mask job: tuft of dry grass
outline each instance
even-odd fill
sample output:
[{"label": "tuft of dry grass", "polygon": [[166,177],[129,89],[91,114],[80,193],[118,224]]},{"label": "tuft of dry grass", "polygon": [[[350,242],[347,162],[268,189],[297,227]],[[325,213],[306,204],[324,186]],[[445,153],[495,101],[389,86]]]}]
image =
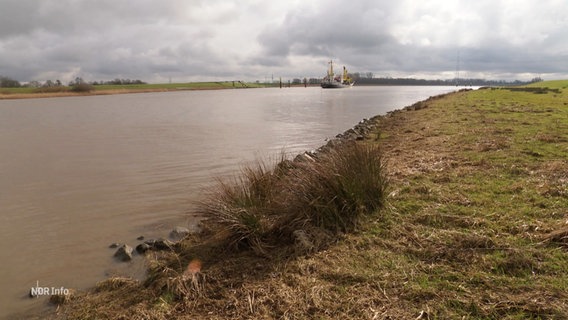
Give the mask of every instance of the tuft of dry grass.
[{"label": "tuft of dry grass", "polygon": [[215,237],[224,241],[229,248],[236,249],[243,247],[251,248],[260,254],[265,252],[266,242],[265,237],[271,228],[272,221],[273,201],[278,191],[279,180],[286,168],[282,165],[271,168],[264,162],[259,160],[254,165],[246,166],[241,170],[241,175],[228,182],[220,179],[215,188],[211,190],[205,200],[199,202],[197,211],[208,219],[208,223],[215,231]]},{"label": "tuft of dry grass", "polygon": [[281,213],[278,229],[289,232],[300,229],[309,224],[328,230],[334,233],[352,231],[358,226],[363,216],[376,213],[385,203],[387,184],[386,173],[382,159],[381,151],[377,145],[347,144],[321,155],[315,162],[305,162],[301,163],[287,175],[281,192],[279,201]]},{"label": "tuft of dry grass", "polygon": [[223,239],[229,248],[250,247],[257,253],[266,254],[267,249],[283,242],[300,241],[304,247],[313,249],[314,243],[308,240],[308,233],[318,233],[317,228],[335,234],[354,230],[359,224],[362,217],[376,213],[384,204],[387,181],[379,147],[375,145],[353,144],[344,144],[339,147],[319,153],[309,161],[291,161],[283,159],[270,169],[264,162],[258,161],[253,165],[242,168],[242,175],[236,178],[230,183],[220,181],[208,198],[200,203],[198,213],[203,214],[215,230],[216,238]]},{"label": "tuft of dry grass", "polygon": [[95,292],[110,291],[112,291],[120,288],[127,287],[134,285],[138,282],[137,281],[130,278],[120,277],[114,277],[107,279],[96,284],[95,288]]}]

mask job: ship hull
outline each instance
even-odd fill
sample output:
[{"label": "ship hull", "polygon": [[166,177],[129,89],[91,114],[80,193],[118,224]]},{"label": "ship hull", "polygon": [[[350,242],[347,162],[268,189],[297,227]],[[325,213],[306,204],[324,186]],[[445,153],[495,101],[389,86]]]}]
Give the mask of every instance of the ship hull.
[{"label": "ship hull", "polygon": [[338,82],[325,82],[325,81],[321,83],[321,87],[324,88],[330,89],[345,88],[349,88],[353,86],[353,84],[345,84]]}]

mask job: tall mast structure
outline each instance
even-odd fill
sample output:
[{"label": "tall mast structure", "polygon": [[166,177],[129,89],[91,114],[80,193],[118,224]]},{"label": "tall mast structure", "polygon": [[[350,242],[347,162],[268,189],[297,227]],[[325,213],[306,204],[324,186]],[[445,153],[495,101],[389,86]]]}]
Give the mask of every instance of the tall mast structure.
[{"label": "tall mast structure", "polygon": [[456,86],[459,86],[460,70],[460,51],[458,50],[457,54],[456,71]]}]

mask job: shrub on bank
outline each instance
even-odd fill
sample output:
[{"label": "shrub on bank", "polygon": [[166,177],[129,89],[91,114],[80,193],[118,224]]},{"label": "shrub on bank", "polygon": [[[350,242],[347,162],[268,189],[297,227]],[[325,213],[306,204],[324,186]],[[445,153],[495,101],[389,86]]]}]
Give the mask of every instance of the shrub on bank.
[{"label": "shrub on bank", "polygon": [[356,227],[363,216],[376,212],[384,203],[386,188],[386,181],[384,165],[381,159],[381,153],[377,146],[367,146],[359,144],[350,144],[330,151],[322,156],[316,162],[305,162],[301,164],[287,176],[283,188],[284,198],[281,202],[282,221],[280,227],[286,229],[298,229],[307,223],[332,232],[345,232],[350,231]]},{"label": "shrub on bank", "polygon": [[374,213],[383,206],[386,192],[386,178],[380,150],[377,146],[368,146],[360,144],[345,144],[332,150],[318,154],[313,160],[299,161],[280,160],[272,169],[259,160],[255,165],[244,167],[241,175],[229,183],[220,181],[207,199],[199,204],[199,211],[206,216],[217,237],[221,239],[231,248],[248,247],[259,253],[264,253],[267,247],[292,240],[296,231],[316,228],[331,233],[345,232],[356,228],[362,217]]},{"label": "shrub on bank", "polygon": [[83,82],[82,82],[74,84],[71,88],[71,91],[80,93],[87,92],[94,90],[94,86],[90,84]]},{"label": "shrub on bank", "polygon": [[286,170],[281,164],[285,162],[283,154],[280,160],[273,168],[263,161],[259,161],[242,169],[240,176],[235,177],[229,182],[220,180],[205,200],[199,203],[199,212],[205,215],[215,230],[216,237],[223,239],[228,247],[237,248],[244,246],[249,247],[260,253],[264,252],[266,241],[265,237],[271,228],[275,211],[274,200],[280,189],[280,182]]}]

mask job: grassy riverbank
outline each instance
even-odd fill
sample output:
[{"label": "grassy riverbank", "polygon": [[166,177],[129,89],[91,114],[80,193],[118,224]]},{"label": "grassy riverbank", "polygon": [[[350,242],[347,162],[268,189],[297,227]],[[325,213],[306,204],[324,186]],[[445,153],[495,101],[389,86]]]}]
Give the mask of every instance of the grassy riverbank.
[{"label": "grassy riverbank", "polygon": [[[550,89],[486,89],[456,93],[434,98],[372,120],[375,125],[354,148],[348,143],[314,161],[307,159],[298,163],[284,162],[275,169],[259,164],[244,170],[244,175],[232,183],[223,184],[199,207],[216,219],[207,232],[176,246],[176,251],[149,254],[150,277],[144,282],[118,278],[104,281],[89,293],[72,295],[56,312],[60,317],[74,319],[196,319],[238,319],[261,318],[305,319],[415,319],[422,313],[422,319],[568,319],[568,88],[568,80],[534,85]],[[385,172],[389,188],[381,190]],[[375,187],[370,195],[364,191]]]},{"label": "grassy riverbank", "polygon": [[142,84],[120,85],[102,85],[92,86],[90,90],[84,90],[80,92],[74,91],[72,87],[65,86],[44,88],[0,88],[0,99],[16,99],[39,98],[56,97],[73,96],[118,94],[131,93],[160,92],[186,90],[212,90],[223,89],[246,88],[254,88],[263,87],[263,84],[251,83],[247,83],[239,81],[222,81],[218,82],[201,82],[179,83],[157,84]]}]

